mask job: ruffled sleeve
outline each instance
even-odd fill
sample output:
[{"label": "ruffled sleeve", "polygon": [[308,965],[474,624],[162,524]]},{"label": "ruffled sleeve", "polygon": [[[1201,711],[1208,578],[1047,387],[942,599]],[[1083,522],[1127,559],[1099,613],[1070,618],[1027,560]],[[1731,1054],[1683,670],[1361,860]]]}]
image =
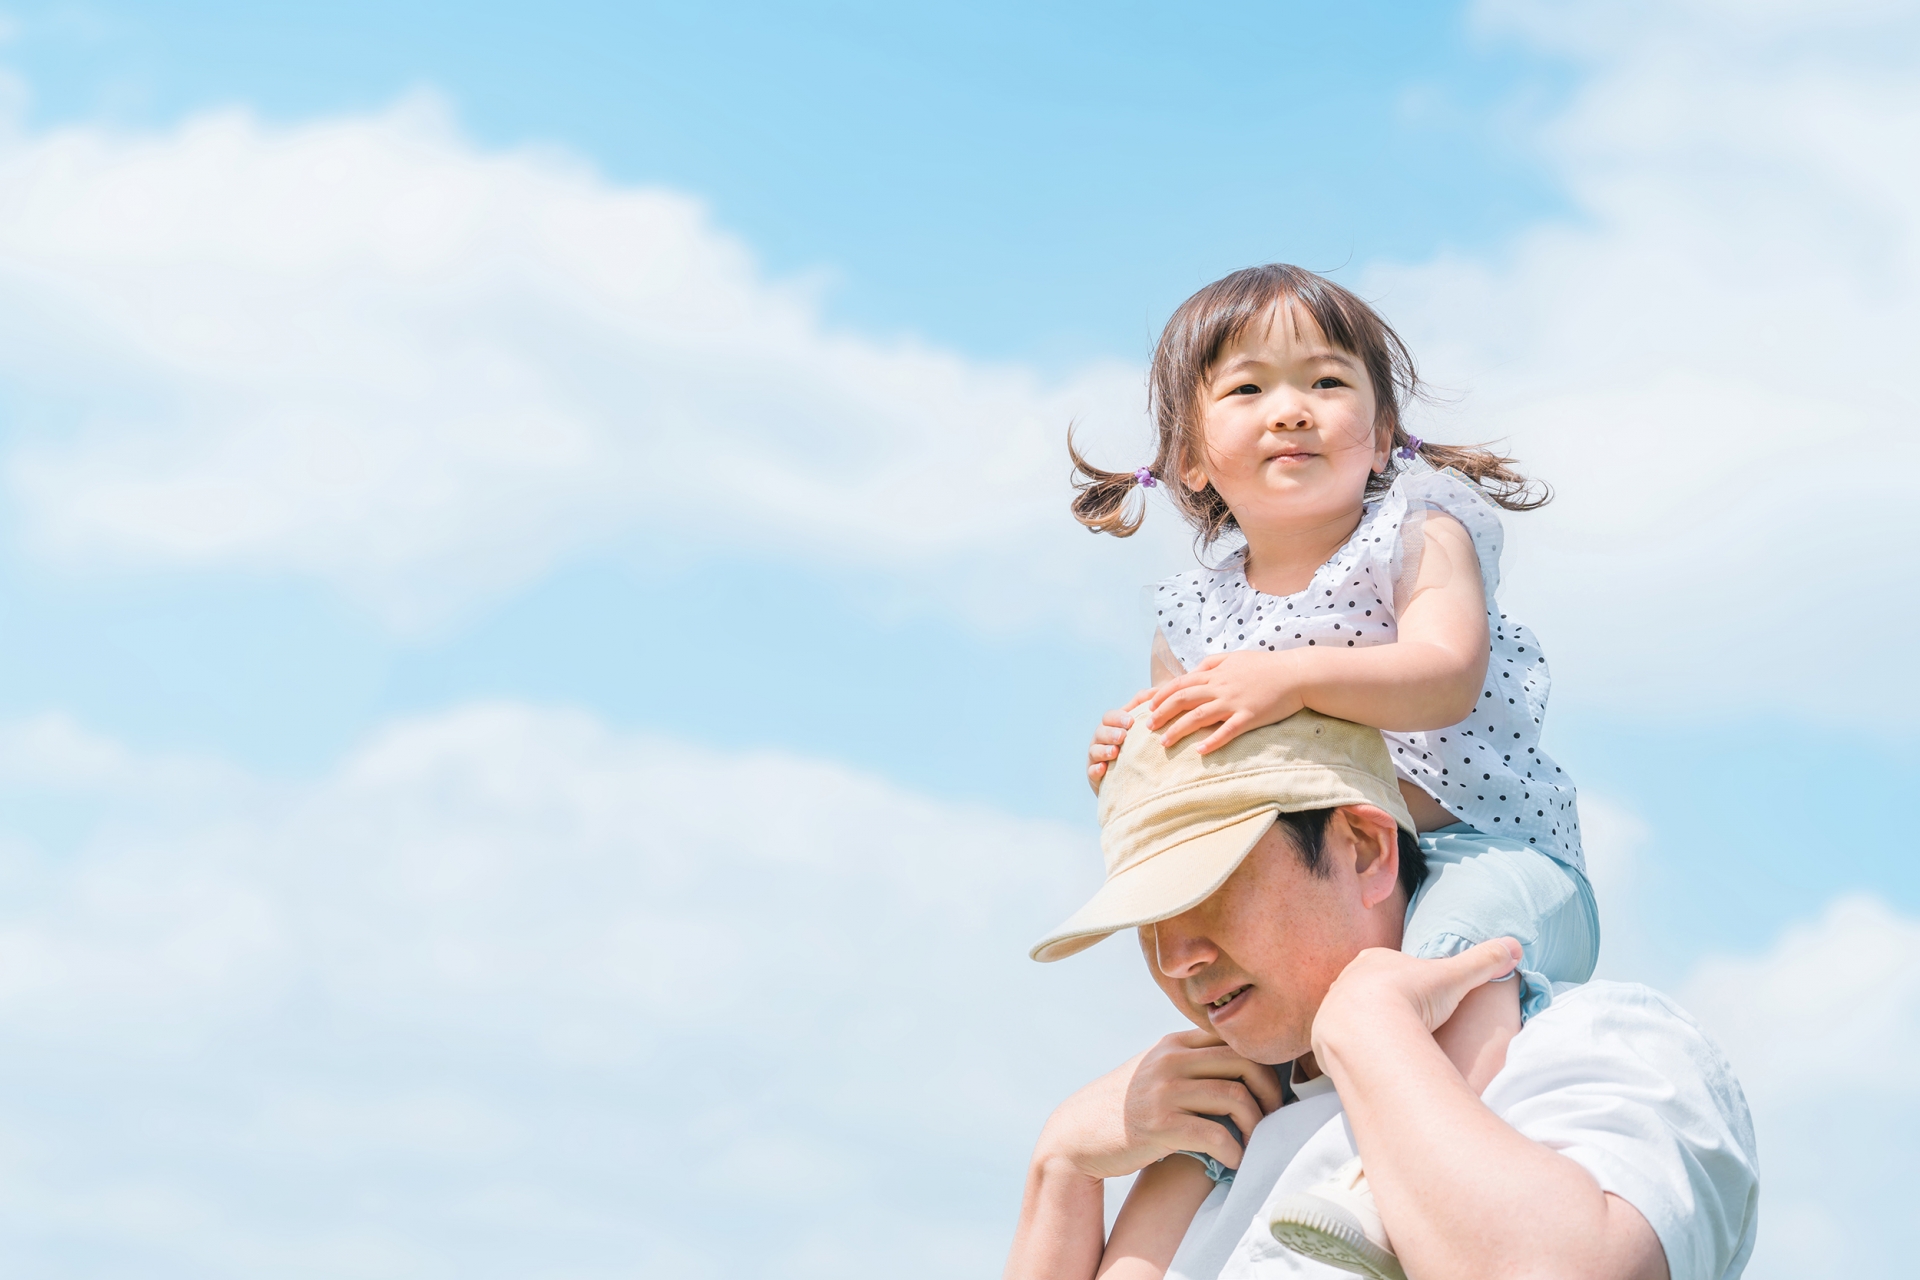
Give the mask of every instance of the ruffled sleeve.
[{"label": "ruffled sleeve", "polygon": [[1394,550],[1391,571],[1396,593],[1396,613],[1417,574],[1424,548],[1424,523],[1427,512],[1441,511],[1457,520],[1467,531],[1474,545],[1481,572],[1487,609],[1495,613],[1504,533],[1497,506],[1463,474],[1452,468],[1436,469],[1421,458],[1404,462],[1382,505],[1382,516],[1399,524],[1400,537]]}]

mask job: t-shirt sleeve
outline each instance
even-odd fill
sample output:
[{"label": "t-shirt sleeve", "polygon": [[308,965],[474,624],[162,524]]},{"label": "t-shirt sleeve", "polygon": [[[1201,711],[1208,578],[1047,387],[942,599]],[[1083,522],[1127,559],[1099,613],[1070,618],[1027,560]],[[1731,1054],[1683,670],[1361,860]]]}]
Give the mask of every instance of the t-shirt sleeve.
[{"label": "t-shirt sleeve", "polygon": [[1663,1245],[1672,1280],[1723,1280],[1738,1275],[1753,1247],[1757,1220],[1758,1166],[1750,1115],[1743,1093],[1723,1055],[1693,1020],[1669,1000],[1646,987],[1604,982],[1563,990],[1511,1045],[1506,1066],[1484,1094],[1484,1101],[1523,1134],[1576,1161],[1607,1191],[1619,1196],[1645,1216]]}]

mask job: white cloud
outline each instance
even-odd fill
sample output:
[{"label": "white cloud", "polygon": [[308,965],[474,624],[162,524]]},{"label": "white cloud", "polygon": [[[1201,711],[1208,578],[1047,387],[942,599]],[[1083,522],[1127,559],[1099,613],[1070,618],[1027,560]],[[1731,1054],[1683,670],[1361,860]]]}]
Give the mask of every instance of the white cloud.
[{"label": "white cloud", "polygon": [[562,154],[481,152],[458,136],[434,101],[416,98],[384,114],[276,129],[238,111],[199,117],[166,134],[131,135],[84,127],[7,139],[0,157],[0,359],[36,430],[15,444],[8,471],[36,545],[64,558],[318,574],[404,623],[431,621],[477,597],[522,583],[567,553],[616,538],[895,571],[992,624],[1006,613],[1082,618],[1088,595],[1057,589],[1093,573],[1116,585],[1144,579],[1138,565],[1108,545],[1097,552],[1065,515],[1063,430],[1081,416],[1095,435],[1137,424],[1142,408],[1139,372],[1112,364],[1051,383],[1020,367],[981,365],[909,340],[878,342],[827,328],[805,286],[768,279],[695,200],[669,190],[617,187]]},{"label": "white cloud", "polygon": [[1790,1098],[1811,1089],[1862,1089],[1920,1094],[1910,1064],[1920,1053],[1920,921],[1908,920],[1874,897],[1850,894],[1829,904],[1817,920],[1788,927],[1769,953],[1757,958],[1716,957],[1702,963],[1687,983],[1689,1004],[1703,1014],[1742,1067],[1748,1090],[1759,1099]]},{"label": "white cloud", "polygon": [[1703,962],[1683,989],[1682,1001],[1716,1035],[1735,1064],[1753,1106],[1763,1168],[1762,1227],[1751,1280],[1798,1280],[1904,1272],[1911,1248],[1898,1224],[1911,1219],[1912,1151],[1920,1136],[1920,1090],[1911,1065],[1920,1052],[1920,924],[1868,896],[1847,896],[1830,903],[1817,920],[1789,927],[1766,955],[1747,958],[1716,957]]},{"label": "white cloud", "polygon": [[[1086,835],[921,798],[841,767],[772,753],[726,755],[615,733],[583,715],[491,704],[391,726],[318,783],[269,785],[219,768],[151,758],[44,721],[0,732],[0,789],[45,788],[34,744],[65,740],[64,794],[88,794],[103,806],[71,848],[52,848],[7,818],[0,830],[0,1192],[33,1228],[0,1237],[0,1266],[13,1275],[136,1273],[149,1276],[886,1275],[910,1247],[940,1274],[982,1275],[1000,1264],[1026,1151],[1051,1105],[1176,1022],[1124,945],[1045,969],[1024,959],[1025,944],[1073,907],[1099,873]],[[203,781],[194,804],[170,803],[156,786],[187,771]]]},{"label": "white cloud", "polygon": [[1838,40],[1826,6],[1701,4],[1632,7],[1486,4],[1481,21],[1579,60],[1579,80],[1566,109],[1541,132],[1536,145],[1579,209],[1577,220],[1534,228],[1492,260],[1452,258],[1368,276],[1440,382],[1471,390],[1470,411],[1442,429],[1450,437],[1507,437],[1529,465],[1558,485],[1560,501],[1538,516],[1516,518],[1509,602],[1543,632],[1567,693],[1626,705],[1668,701],[1699,709],[1760,702],[1822,718],[1871,720],[1913,713],[1919,684],[1901,662],[1874,661],[1904,643],[1917,622],[1906,495],[1920,459],[1912,423],[1920,404],[1906,370],[1920,334],[1920,83],[1920,29],[1909,7],[1853,6]]}]

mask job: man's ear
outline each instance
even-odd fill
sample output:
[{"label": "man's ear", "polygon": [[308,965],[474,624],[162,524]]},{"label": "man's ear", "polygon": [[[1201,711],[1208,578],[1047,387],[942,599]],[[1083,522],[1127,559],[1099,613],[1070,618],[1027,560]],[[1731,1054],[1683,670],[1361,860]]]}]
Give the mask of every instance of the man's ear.
[{"label": "man's ear", "polygon": [[1398,887],[1399,834],[1396,820],[1382,809],[1369,805],[1349,805],[1337,809],[1333,820],[1341,826],[1343,856],[1352,856],[1356,879],[1360,885],[1363,906],[1371,908],[1387,900]]}]

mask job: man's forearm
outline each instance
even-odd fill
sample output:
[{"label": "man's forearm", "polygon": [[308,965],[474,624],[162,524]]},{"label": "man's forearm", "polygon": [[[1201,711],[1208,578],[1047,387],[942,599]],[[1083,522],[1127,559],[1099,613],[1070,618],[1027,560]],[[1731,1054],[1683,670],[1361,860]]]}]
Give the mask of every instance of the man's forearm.
[{"label": "man's forearm", "polygon": [[1633,1207],[1603,1191],[1581,1165],[1519,1134],[1484,1105],[1448,1061],[1418,1016],[1403,1006],[1362,1009],[1351,1005],[1315,1026],[1315,1057],[1337,1086],[1384,1222],[1404,1268],[1420,1280],[1506,1280],[1510,1277],[1564,1277],[1568,1280],[1667,1280],[1666,1260],[1652,1229]]},{"label": "man's forearm", "polygon": [[1067,1161],[1036,1156],[1027,1176],[1019,1222],[1005,1273],[1006,1280],[1092,1280],[1104,1251],[1104,1182],[1081,1173]]}]

